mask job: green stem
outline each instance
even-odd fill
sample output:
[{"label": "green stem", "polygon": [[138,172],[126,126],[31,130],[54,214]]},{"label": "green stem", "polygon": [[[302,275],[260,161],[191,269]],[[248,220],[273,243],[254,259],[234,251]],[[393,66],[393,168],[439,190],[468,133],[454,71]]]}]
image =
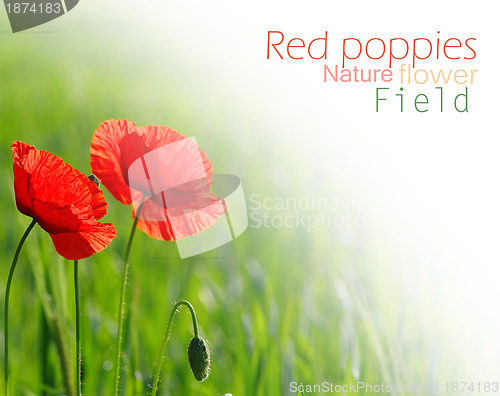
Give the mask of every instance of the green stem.
[{"label": "green stem", "polygon": [[76,388],[77,396],[82,396],[81,381],[81,353],[80,330],[80,304],[79,297],[78,274],[78,260],[74,260],[74,279],[75,301],[75,321],[76,343]]},{"label": "green stem", "polygon": [[4,356],[5,384],[5,395],[8,396],[9,394],[9,361],[8,354],[9,332],[8,321],[9,305],[9,301],[11,285],[14,273],[17,263],[21,249],[30,232],[36,224],[36,220],[34,218],[23,235],[17,247],[11,266],[9,273],[6,287],[5,300],[4,320],[5,326],[5,333]]},{"label": "green stem", "polygon": [[132,227],[127,246],[124,261],[119,305],[118,320],[118,327],[117,342],[115,358],[115,390],[114,395],[119,396],[120,392],[120,377],[121,365],[123,337],[123,326],[125,315],[125,302],[126,288],[129,269],[129,258],[133,240],[144,201],[146,197],[144,194],[137,212],[135,220]]},{"label": "green stem", "polygon": [[173,308],[171,312],[169,322],[165,333],[162,342],[160,354],[156,365],[153,386],[151,395],[155,396],[157,392],[162,363],[163,361],[167,342],[168,342],[173,320],[178,308],[182,305],[184,305],[188,307],[190,311],[192,318],[195,339],[199,337],[196,315],[193,307],[187,300],[183,300],[176,303]]}]

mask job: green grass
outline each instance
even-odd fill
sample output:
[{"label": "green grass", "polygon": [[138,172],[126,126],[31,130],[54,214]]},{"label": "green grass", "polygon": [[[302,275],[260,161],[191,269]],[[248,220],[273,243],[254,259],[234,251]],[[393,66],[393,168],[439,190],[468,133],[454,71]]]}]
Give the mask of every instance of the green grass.
[{"label": "green grass", "polygon": [[[386,255],[382,248],[363,243],[359,252],[342,243],[333,231],[318,230],[250,228],[233,243],[192,258],[180,260],[174,244],[152,240],[139,231],[132,247],[124,364],[126,395],[148,395],[155,363],[173,302],[186,298],[195,306],[202,337],[209,341],[212,351],[212,374],[208,380],[199,384],[193,377],[187,361],[187,346],[193,335],[189,312],[184,309],[177,315],[164,361],[159,395],[207,395],[262,396],[288,395],[290,381],[313,384],[328,381],[342,384],[360,380],[376,384],[420,382],[429,380],[426,337],[393,306],[382,305],[376,298],[387,279],[372,268]],[[57,51],[35,36],[18,36],[16,45],[0,44],[3,58],[0,67],[0,211],[1,225],[0,289],[5,290],[5,282],[16,244],[30,220],[16,210],[13,191],[10,144],[19,139],[60,156],[82,172],[90,173],[88,152],[91,136],[100,122],[110,118],[128,118],[142,125],[150,123],[166,124],[187,135],[194,135],[214,164],[216,172],[237,173],[248,195],[254,192],[268,196],[300,195],[306,180],[301,179],[299,164],[268,149],[260,156],[262,144],[258,142],[238,150],[238,135],[254,134],[250,115],[232,135],[224,126],[227,115],[222,107],[215,113],[194,115],[190,109],[197,108],[195,96],[187,96],[166,70],[148,69],[141,79],[134,76],[135,65],[116,67],[122,58],[113,59],[104,47],[92,50],[103,55],[101,60],[88,60],[73,49],[68,55]],[[37,226],[22,252],[13,284],[10,313],[11,395],[62,395],[63,381],[56,341],[59,337],[74,366],[74,312],[72,274],[73,264],[57,255],[48,235]],[[80,282],[84,395],[112,395],[114,351],[122,260],[131,224],[131,207],[120,206],[104,188],[109,207],[105,222],[114,222],[119,234],[107,250],[80,262]],[[269,165],[284,160],[289,171],[298,175],[292,191],[273,185],[266,176]],[[169,95],[158,94],[158,86]]]}]

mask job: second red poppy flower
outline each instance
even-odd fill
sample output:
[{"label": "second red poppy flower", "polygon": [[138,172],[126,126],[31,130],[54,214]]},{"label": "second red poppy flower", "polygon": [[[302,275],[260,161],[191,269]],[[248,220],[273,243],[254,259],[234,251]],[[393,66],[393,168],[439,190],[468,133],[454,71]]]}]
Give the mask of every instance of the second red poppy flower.
[{"label": "second red poppy flower", "polygon": [[224,212],[224,202],[211,193],[210,189],[213,172],[212,164],[208,158],[199,148],[194,141],[165,126],[154,126],[138,127],[132,122],[125,120],[109,120],[101,124],[95,132],[90,149],[90,161],[93,173],[97,175],[115,198],[124,204],[134,203],[134,209],[138,208],[138,203],[145,199],[138,222],[138,227],[153,238],[170,241],[179,240],[196,234],[212,226]]}]

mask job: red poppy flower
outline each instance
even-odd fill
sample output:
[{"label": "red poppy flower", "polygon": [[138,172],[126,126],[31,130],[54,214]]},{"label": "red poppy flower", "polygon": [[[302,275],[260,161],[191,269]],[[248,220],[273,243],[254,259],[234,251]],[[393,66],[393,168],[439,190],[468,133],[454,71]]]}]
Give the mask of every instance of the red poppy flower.
[{"label": "red poppy flower", "polygon": [[51,237],[58,253],[67,259],[76,260],[88,257],[108,246],[116,235],[116,231],[113,225],[109,223],[105,224],[96,222],[106,214],[107,206],[103,193],[88,177],[66,163],[60,158],[44,150],[37,150],[32,146],[16,140],[12,145],[15,195],[17,208],[21,213],[34,218]]},{"label": "red poppy flower", "polygon": [[134,203],[133,218],[142,198],[144,202],[138,222],[138,227],[153,238],[170,241],[177,240],[196,234],[209,227],[224,213],[223,201],[209,192],[213,170],[210,160],[192,140],[165,126],[155,126],[137,127],[135,123],[125,120],[110,120],[102,123],[94,133],[90,150],[90,162],[92,170],[118,201],[126,205]]}]

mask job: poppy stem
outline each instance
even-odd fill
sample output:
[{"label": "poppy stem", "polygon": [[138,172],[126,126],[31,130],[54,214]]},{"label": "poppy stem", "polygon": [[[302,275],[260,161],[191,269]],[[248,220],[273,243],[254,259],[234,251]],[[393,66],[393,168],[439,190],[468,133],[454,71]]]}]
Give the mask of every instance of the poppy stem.
[{"label": "poppy stem", "polygon": [[82,396],[81,381],[81,352],[80,329],[80,304],[79,297],[78,274],[78,260],[74,260],[74,279],[75,301],[75,321],[76,343],[76,388],[77,396]]},{"label": "poppy stem", "polygon": [[14,273],[18,260],[21,249],[23,245],[29,234],[34,227],[37,222],[34,218],[24,233],[16,249],[9,273],[6,287],[5,298],[4,320],[5,326],[4,360],[5,380],[5,395],[8,396],[9,394],[9,357],[8,353],[9,333],[8,319],[9,307],[9,301],[11,285]]},{"label": "poppy stem", "polygon": [[128,242],[124,259],[124,266],[123,270],[121,287],[118,316],[118,327],[117,342],[115,358],[115,390],[114,395],[119,396],[120,392],[120,377],[122,353],[123,335],[123,325],[125,317],[125,300],[126,290],[129,268],[129,258],[133,240],[139,218],[146,196],[144,195],[137,210],[136,215],[131,231]]},{"label": "poppy stem", "polygon": [[194,333],[195,338],[198,338],[198,326],[195,312],[193,306],[189,302],[185,300],[181,300],[175,304],[171,312],[169,322],[163,338],[159,357],[156,363],[154,379],[151,396],[155,396],[157,392],[158,388],[158,384],[161,371],[162,362],[163,362],[167,342],[168,342],[171,329],[173,323],[174,317],[178,309],[181,305],[185,305],[189,308],[192,318],[193,327]]}]

